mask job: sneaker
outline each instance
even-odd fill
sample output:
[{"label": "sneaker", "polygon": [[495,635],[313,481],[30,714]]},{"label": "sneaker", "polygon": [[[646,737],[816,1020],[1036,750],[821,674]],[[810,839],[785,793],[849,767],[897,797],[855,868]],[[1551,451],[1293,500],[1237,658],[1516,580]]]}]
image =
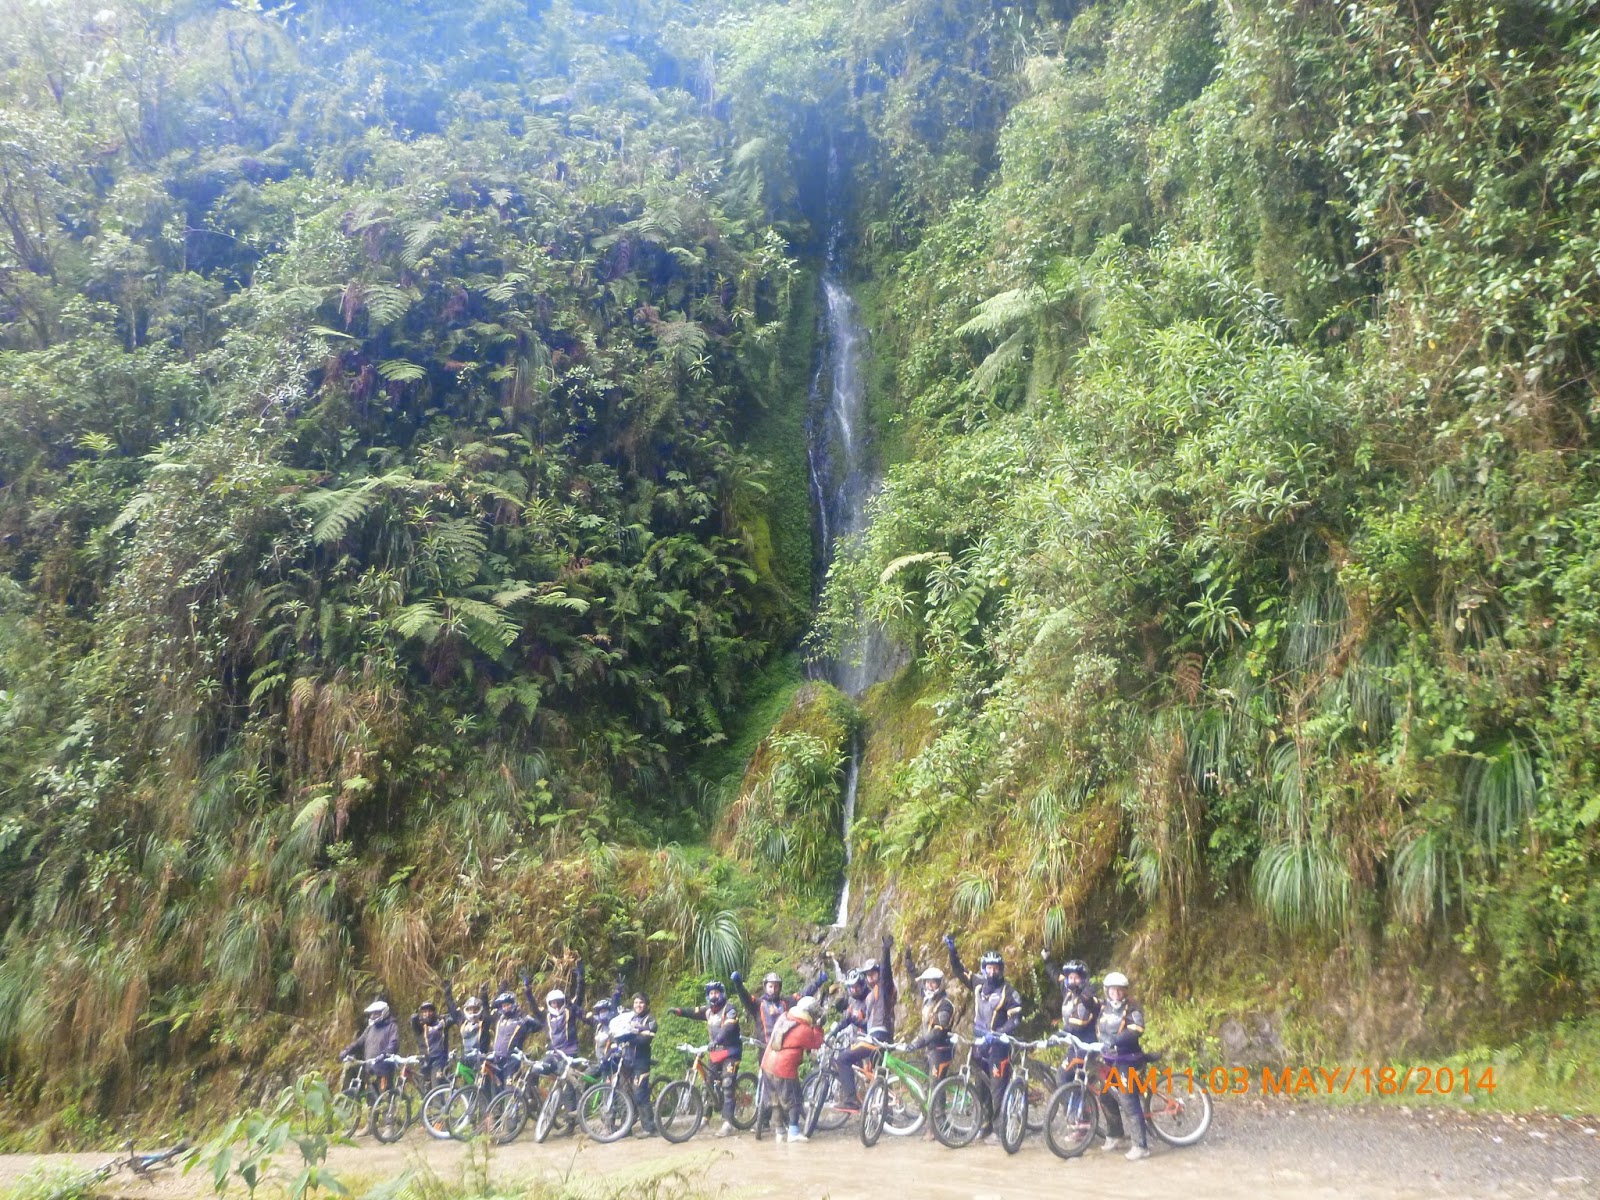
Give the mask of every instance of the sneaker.
[{"label": "sneaker", "polygon": [[983,1135],[979,1140],[980,1144],[985,1145],[993,1145],[998,1144],[998,1138],[992,1131]]},{"label": "sneaker", "polygon": [[725,1138],[734,1134],[736,1131],[732,1124],[725,1120],[713,1136],[720,1138]]},{"label": "sneaker", "polygon": [[1113,1137],[1107,1137],[1101,1147],[1103,1151],[1108,1153],[1117,1151],[1123,1148],[1123,1143],[1122,1139]]},{"label": "sneaker", "polygon": [[789,1141],[792,1143],[798,1142],[802,1143],[809,1142],[810,1138],[803,1133],[797,1133],[791,1132]]},{"label": "sneaker", "polygon": [[1149,1158],[1151,1153],[1149,1149],[1145,1146],[1134,1145],[1127,1153],[1125,1157],[1130,1161],[1137,1161]]}]

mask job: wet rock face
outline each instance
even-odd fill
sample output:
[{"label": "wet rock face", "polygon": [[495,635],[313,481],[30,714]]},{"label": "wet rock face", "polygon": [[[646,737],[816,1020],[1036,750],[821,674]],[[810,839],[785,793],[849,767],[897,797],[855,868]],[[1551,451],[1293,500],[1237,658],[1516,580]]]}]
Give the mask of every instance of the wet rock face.
[{"label": "wet rock face", "polygon": [[1222,1051],[1222,1061],[1231,1065],[1251,1066],[1283,1063],[1288,1057],[1278,1031],[1279,1019],[1276,1014],[1253,1013],[1240,1017],[1229,1017],[1217,1031]]}]

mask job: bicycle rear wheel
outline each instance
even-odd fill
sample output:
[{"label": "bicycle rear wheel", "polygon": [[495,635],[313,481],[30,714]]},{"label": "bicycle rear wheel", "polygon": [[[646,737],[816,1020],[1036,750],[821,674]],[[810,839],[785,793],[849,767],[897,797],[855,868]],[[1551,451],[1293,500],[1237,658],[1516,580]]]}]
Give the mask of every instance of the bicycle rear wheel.
[{"label": "bicycle rear wheel", "polygon": [[579,1121],[587,1135],[596,1142],[608,1143],[620,1140],[631,1131],[636,1115],[636,1106],[626,1090],[613,1080],[604,1080],[588,1087],[579,1099]]},{"label": "bicycle rear wheel", "polygon": [[678,1080],[664,1086],[655,1103],[656,1129],[666,1141],[676,1144],[687,1141],[697,1133],[704,1121],[705,1103],[701,1090],[685,1080]]},{"label": "bicycle rear wheel", "polygon": [[434,1088],[424,1096],[420,1109],[420,1119],[427,1135],[437,1140],[447,1140],[451,1137],[450,1114],[452,1104],[457,1094],[452,1085],[446,1084]]},{"label": "bicycle rear wheel", "polygon": [[902,1137],[914,1134],[922,1129],[926,1120],[926,1096],[916,1082],[901,1075],[894,1075],[887,1082],[887,1092],[884,1116],[885,1130],[889,1135]]},{"label": "bicycle rear wheel", "polygon": [[819,1129],[832,1131],[841,1128],[848,1122],[849,1114],[840,1112],[836,1106],[840,1096],[840,1085],[837,1076],[831,1070],[824,1072],[815,1072],[808,1078],[803,1096],[803,1109],[806,1115],[805,1131],[809,1137]]},{"label": "bicycle rear wheel", "polygon": [[884,1129],[888,1090],[884,1081],[880,1079],[875,1081],[868,1089],[863,1100],[861,1114],[860,1138],[864,1146],[870,1148],[876,1144]]},{"label": "bicycle rear wheel", "polygon": [[522,1097],[515,1089],[507,1089],[492,1099],[485,1110],[481,1124],[482,1130],[494,1144],[504,1145],[514,1141],[520,1134],[525,1126],[527,1118],[527,1107]]},{"label": "bicycle rear wheel", "polygon": [[1146,1106],[1146,1122],[1161,1140],[1175,1147],[1188,1146],[1197,1143],[1209,1129],[1213,1115],[1213,1107],[1208,1092],[1201,1086],[1188,1091],[1147,1095],[1143,1102]]},{"label": "bicycle rear wheel", "polygon": [[981,1085],[963,1076],[953,1076],[940,1081],[935,1087],[929,1098],[929,1117],[935,1137],[948,1148],[955,1149],[967,1146],[976,1138],[983,1124],[987,1106]]},{"label": "bicycle rear wheel", "polygon": [[1059,1158],[1070,1159],[1081,1154],[1093,1140],[1099,1123],[1099,1101],[1093,1091],[1082,1081],[1071,1081],[1055,1090],[1046,1107],[1043,1132],[1048,1146]]},{"label": "bicycle rear wheel", "polygon": [[1038,1133],[1042,1131],[1047,1104],[1057,1085],[1056,1071],[1041,1063],[1030,1062],[1026,1067],[1027,1085],[1027,1127],[1029,1132]]},{"label": "bicycle rear wheel", "polygon": [[1028,1130],[1028,1080],[1020,1075],[1009,1082],[1001,1098],[999,1116],[995,1124],[1000,1142],[1008,1154],[1017,1153]]},{"label": "bicycle rear wheel", "polygon": [[746,1131],[753,1127],[757,1118],[760,1085],[757,1076],[750,1072],[741,1072],[736,1075],[734,1091],[734,1112],[732,1123],[737,1130]]}]

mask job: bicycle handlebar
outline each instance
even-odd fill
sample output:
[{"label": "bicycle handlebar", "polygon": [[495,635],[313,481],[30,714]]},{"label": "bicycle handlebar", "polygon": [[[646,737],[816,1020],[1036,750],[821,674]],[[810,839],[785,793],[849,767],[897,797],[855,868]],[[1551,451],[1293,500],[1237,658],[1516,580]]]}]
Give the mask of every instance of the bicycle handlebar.
[{"label": "bicycle handlebar", "polygon": [[695,1046],[685,1043],[679,1043],[676,1048],[680,1051],[694,1056],[698,1056],[709,1052],[709,1044],[705,1046]]}]

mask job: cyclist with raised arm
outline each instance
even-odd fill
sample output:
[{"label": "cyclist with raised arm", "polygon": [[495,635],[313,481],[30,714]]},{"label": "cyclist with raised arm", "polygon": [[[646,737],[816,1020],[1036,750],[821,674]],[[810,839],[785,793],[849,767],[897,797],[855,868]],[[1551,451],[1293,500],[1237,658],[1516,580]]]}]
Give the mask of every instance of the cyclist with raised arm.
[{"label": "cyclist with raised arm", "polygon": [[463,1061],[469,1061],[488,1052],[492,1044],[491,1037],[492,1020],[487,1013],[489,988],[485,985],[478,994],[469,994],[464,1003],[458,1008],[454,998],[451,981],[446,978],[444,986],[446,1008],[459,1033]]},{"label": "cyclist with raised arm", "polygon": [[860,1112],[855,1075],[855,1066],[871,1059],[877,1053],[871,1039],[887,1040],[888,1035],[874,1002],[875,997],[863,971],[851,970],[845,975],[846,995],[835,1005],[842,1008],[840,1019],[829,1032],[830,1036],[840,1032],[854,1030],[851,1044],[834,1056],[834,1068],[839,1084],[839,1100],[835,1108],[841,1113],[852,1114]]},{"label": "cyclist with raised arm", "polygon": [[965,984],[974,997],[974,1057],[982,1068],[980,1077],[984,1080],[990,1102],[985,1116],[983,1139],[986,1143],[995,1141],[992,1122],[1010,1077],[1010,1045],[1005,1039],[1014,1033],[1020,1021],[1022,1006],[1020,996],[1004,979],[1004,960],[997,951],[986,952],[979,961],[979,975],[973,976],[963,966],[952,934],[944,939],[949,954],[952,973]]},{"label": "cyclist with raised arm", "polygon": [[[1104,979],[1105,996],[1097,1022],[1098,1039],[1102,1047],[1101,1096],[1111,1102],[1101,1105],[1108,1135],[1102,1147],[1107,1153],[1121,1149],[1125,1124],[1129,1127],[1132,1144],[1125,1157],[1134,1162],[1149,1157],[1142,1100],[1128,1075],[1145,1061],[1140,1042],[1144,1029],[1143,1009],[1131,999],[1127,975],[1112,971]],[[1120,1082],[1108,1082],[1113,1071],[1120,1076]]]},{"label": "cyclist with raised arm", "polygon": [[[907,976],[914,979],[921,989],[921,1018],[918,1036],[909,1044],[908,1050],[924,1052],[930,1084],[935,1084],[948,1073],[954,1054],[952,1036],[955,1019],[955,1007],[946,990],[944,970],[931,966],[918,973],[908,948],[903,958]],[[923,1135],[925,1140],[934,1140],[931,1123]]]},{"label": "cyclist with raised arm", "polygon": [[398,1025],[391,1016],[389,1004],[380,999],[376,999],[364,1009],[368,1023],[358,1036],[340,1052],[339,1061],[347,1062],[359,1059],[366,1063],[363,1069],[376,1083],[380,1091],[387,1090],[392,1083],[395,1068],[392,1059],[399,1051]]},{"label": "cyclist with raised arm", "polygon": [[[542,1025],[547,1037],[548,1050],[545,1056],[530,1068],[535,1074],[558,1078],[564,1073],[565,1065],[557,1052],[568,1057],[577,1057],[579,1053],[578,1033],[585,990],[584,967],[581,958],[575,964],[573,995],[570,999],[560,987],[549,988],[544,998],[544,1019]],[[578,1106],[575,1087],[566,1084],[568,1123],[575,1123]],[[534,1003],[531,985],[525,976],[524,987],[530,1003]]]},{"label": "cyclist with raised arm", "polygon": [[[493,1001],[494,1014],[492,1030],[488,1042],[488,1050],[497,1081],[502,1082],[514,1073],[516,1052],[520,1050],[528,1034],[537,1032],[544,1027],[539,1018],[523,1011],[519,1008],[515,994],[508,989],[496,995]],[[530,992],[530,980],[525,973],[523,979],[524,993]]]},{"label": "cyclist with raised arm", "polygon": [[[1077,1038],[1086,1044],[1097,1040],[1097,1025],[1101,1004],[1090,980],[1086,963],[1079,959],[1071,959],[1062,964],[1055,974],[1062,990],[1061,1009],[1061,1028],[1063,1033]],[[1059,1082],[1063,1084],[1069,1081],[1075,1069],[1082,1061],[1082,1054],[1075,1049],[1070,1050],[1060,1069]]]},{"label": "cyclist with raised arm", "polygon": [[713,1136],[726,1137],[734,1134],[735,1089],[742,1052],[739,1009],[727,1002],[727,993],[723,983],[714,980],[705,985],[706,1003],[692,1008],[675,1007],[669,1010],[673,1015],[706,1022],[709,1050],[707,1058],[708,1081],[713,1093],[721,1092],[723,1123]]},{"label": "cyclist with raised arm", "polygon": [[654,1112],[650,1100],[650,1078],[653,1042],[657,1032],[657,1021],[650,1012],[648,998],[641,992],[632,997],[631,1011],[620,1012],[611,1022],[610,1040],[619,1047],[621,1054],[620,1068],[634,1099],[640,1127],[645,1136],[655,1136]]},{"label": "cyclist with raised arm", "polygon": [[597,1064],[605,1060],[610,1048],[611,1037],[610,1026],[620,1010],[625,984],[623,977],[619,971],[613,991],[609,996],[601,997],[590,1011],[582,1014],[581,1021],[594,1029],[594,1056]]}]

